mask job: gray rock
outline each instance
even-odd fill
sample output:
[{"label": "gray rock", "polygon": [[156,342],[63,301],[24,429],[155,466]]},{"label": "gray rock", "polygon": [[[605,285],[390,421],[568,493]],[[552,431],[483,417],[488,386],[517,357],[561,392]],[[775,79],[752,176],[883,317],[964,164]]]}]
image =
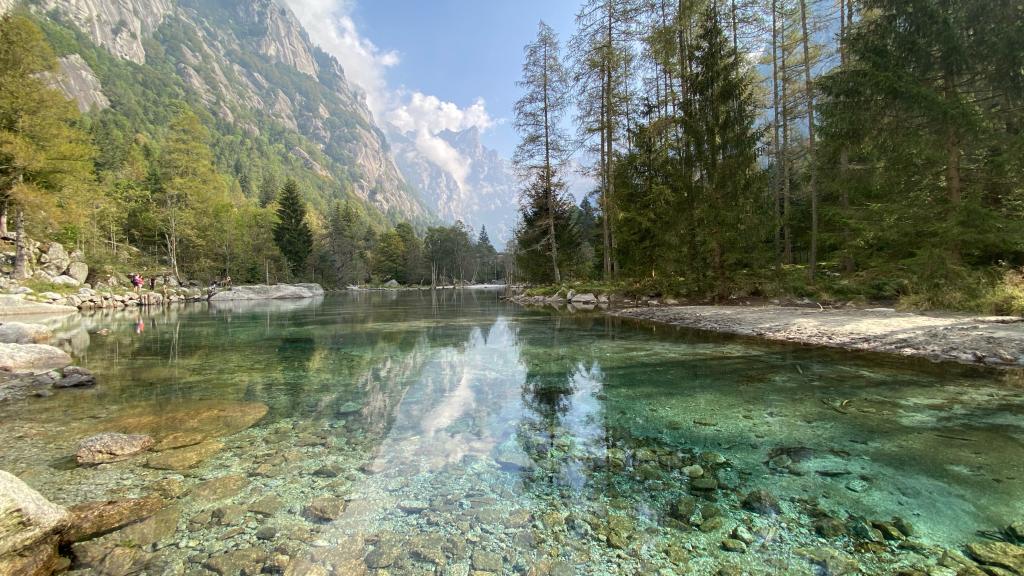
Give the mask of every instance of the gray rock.
[{"label": "gray rock", "polygon": [[324,289],[318,284],[281,284],[279,285],[261,285],[239,286],[213,294],[209,299],[212,302],[239,300],[284,299],[297,299],[321,297],[324,295]]},{"label": "gray rock", "polygon": [[68,267],[65,273],[68,276],[78,281],[79,284],[84,283],[88,277],[89,269],[85,263],[81,262],[72,262]]},{"label": "gray rock", "polygon": [[62,378],[53,383],[53,387],[58,388],[89,387],[96,385],[96,378],[90,371],[84,368],[73,366],[69,366],[64,369]]},{"label": "gray rock", "polygon": [[65,367],[71,363],[71,357],[64,351],[52,346],[41,344],[14,344],[0,343],[0,371],[14,372],[51,370]]},{"label": "gray rock", "polygon": [[31,293],[30,291],[17,294],[7,295],[0,295],[0,317],[18,315],[47,316],[66,316],[77,313],[77,309],[73,307],[36,302],[25,300],[25,294]]},{"label": "gray rock", "polygon": [[54,284],[64,286],[80,286],[81,282],[73,277],[66,275],[60,275],[55,277],[50,281]]},{"label": "gray rock", "polygon": [[155,441],[150,437],[145,435],[132,435],[110,432],[106,432],[85,439],[80,442],[76,454],[76,461],[80,464],[100,464],[125,460],[152,447]]},{"label": "gray rock", "polygon": [[0,343],[29,344],[43,342],[53,337],[53,332],[46,326],[38,324],[31,324],[15,322],[0,323]]},{"label": "gray rock", "polygon": [[59,533],[68,528],[71,518],[67,510],[50,502],[15,476],[0,470],[0,574],[49,574],[57,567],[58,557],[57,550]]},{"label": "gray rock", "polygon": [[594,305],[598,302],[597,298],[594,294],[590,293],[586,293],[584,294],[575,294],[571,300],[572,304]]},{"label": "gray rock", "polygon": [[778,501],[771,493],[762,489],[749,492],[744,498],[742,502],[742,507],[747,510],[763,515],[776,515],[780,513],[781,509]]},{"label": "gray rock", "polygon": [[39,262],[46,273],[55,276],[62,274],[67,268],[71,262],[71,258],[61,244],[56,242],[52,242],[43,248],[43,252],[39,258]]}]

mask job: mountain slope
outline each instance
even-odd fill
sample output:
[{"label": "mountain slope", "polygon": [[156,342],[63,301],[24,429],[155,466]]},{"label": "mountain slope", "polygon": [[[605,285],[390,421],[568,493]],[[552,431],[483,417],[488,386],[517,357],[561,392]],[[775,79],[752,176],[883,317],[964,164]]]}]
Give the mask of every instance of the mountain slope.
[{"label": "mountain slope", "polygon": [[446,221],[461,220],[476,227],[486,226],[492,239],[502,244],[511,237],[517,213],[518,184],[510,163],[493,150],[482,145],[479,131],[475,126],[459,132],[443,131],[437,135],[469,165],[464,178],[458,178],[428,159],[417,147],[416,134],[404,133],[389,125],[388,130],[398,165],[408,183],[424,200],[432,211]]},{"label": "mountain slope", "polygon": [[[142,132],[158,130],[165,119],[169,103],[178,98],[209,114],[207,122],[214,129],[219,161],[238,175],[254,181],[262,175],[247,173],[255,157],[287,176],[299,173],[314,205],[323,212],[336,199],[357,198],[393,220],[430,221],[428,210],[406,184],[393,159],[383,132],[376,126],[360,91],[349,83],[339,62],[313,45],[290,9],[272,0],[28,0],[24,3],[37,15],[62,58],[61,86],[84,107],[110,107]],[[0,9],[10,7],[12,0],[0,0]]]}]

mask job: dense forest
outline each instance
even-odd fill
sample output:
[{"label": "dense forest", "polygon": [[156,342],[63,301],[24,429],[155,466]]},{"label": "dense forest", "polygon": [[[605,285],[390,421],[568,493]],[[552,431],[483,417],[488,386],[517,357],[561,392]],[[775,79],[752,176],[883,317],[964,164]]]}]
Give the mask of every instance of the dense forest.
[{"label": "dense forest", "polygon": [[[896,300],[908,306],[1024,312],[1024,204],[1024,11],[1019,2],[950,0],[695,0],[588,0],[579,11],[576,30],[564,45],[543,22],[535,42],[526,47],[516,125],[523,139],[515,160],[524,178],[522,218],[516,237],[515,259],[520,277],[536,282],[603,282],[622,289],[703,299],[789,295],[840,301],[859,299]],[[584,158],[598,186],[579,208],[565,192],[565,173],[573,156]]]},{"label": "dense forest", "polygon": [[[278,151],[289,144],[270,135],[250,136],[235,132],[189,100],[173,72],[119,61],[80,38],[69,28],[19,12],[0,19],[0,236],[18,242],[14,276],[23,275],[27,239],[54,240],[86,252],[92,270],[124,274],[133,271],[204,283],[229,276],[236,282],[315,280],[332,287],[371,282],[436,283],[493,281],[505,274],[485,229],[478,234],[463,224],[431,227],[422,222],[389,224],[389,219],[350,194],[348,182],[335,182],[336,190],[323,190],[325,180],[284,161]],[[103,73],[113,106],[82,114],[53,83],[57,68],[56,48],[64,44],[86,52],[94,67]],[[161,34],[176,34],[174,26],[164,26]]]}]

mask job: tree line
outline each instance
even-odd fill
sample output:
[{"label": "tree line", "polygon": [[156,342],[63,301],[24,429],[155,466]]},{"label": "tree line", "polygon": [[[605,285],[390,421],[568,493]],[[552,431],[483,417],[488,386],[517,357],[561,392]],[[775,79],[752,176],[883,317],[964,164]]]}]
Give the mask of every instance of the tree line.
[{"label": "tree line", "polygon": [[[516,121],[522,140],[514,159],[523,181],[520,223],[516,231],[515,254],[520,272],[531,281],[600,280],[632,283],[647,291],[704,297],[789,293],[834,298],[902,299],[922,306],[1024,308],[1022,213],[1024,193],[1024,14],[1018,2],[955,0],[587,0],[578,13],[575,31],[563,46],[552,29],[541,22],[537,39],[526,47]],[[566,191],[565,178],[576,160],[597,183],[588,200],[589,222]]]},{"label": "tree line", "polygon": [[166,102],[165,123],[147,124],[112,109],[82,114],[53,83],[58,63],[51,42],[31,17],[18,13],[0,18],[0,236],[17,242],[16,276],[24,276],[27,238],[52,239],[84,250],[93,268],[109,272],[139,271],[185,281],[206,282],[230,276],[237,282],[315,280],[334,287],[392,280],[416,284],[499,281],[506,269],[484,228],[478,234],[462,223],[417,229],[404,222],[391,227],[363,203],[338,190],[333,201],[311,205],[308,179],[262,165],[263,177],[253,182],[254,168],[237,159],[225,167],[224,144],[210,127],[213,119],[184,100]]}]

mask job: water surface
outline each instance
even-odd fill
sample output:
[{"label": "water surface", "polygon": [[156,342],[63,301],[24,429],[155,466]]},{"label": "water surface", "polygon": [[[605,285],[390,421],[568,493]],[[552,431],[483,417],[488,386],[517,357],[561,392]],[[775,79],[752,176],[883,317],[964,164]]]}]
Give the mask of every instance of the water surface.
[{"label": "water surface", "polygon": [[[148,311],[98,312],[67,321],[62,334],[79,362],[96,372],[101,386],[0,406],[0,468],[13,472],[62,505],[159,493],[175,501],[171,525],[156,542],[101,539],[102,547],[135,546],[146,574],[210,574],[228,557],[246,555],[266,572],[357,574],[684,574],[714,574],[730,565],[751,574],[818,574],[826,564],[821,554],[858,565],[864,574],[884,574],[934,564],[946,548],[957,548],[1019,518],[1024,497],[1024,388],[1020,374],[752,341],[581,314],[526,309],[500,301],[497,291],[438,291],[331,295],[326,300],[199,305]],[[167,471],[146,466],[147,456],[92,468],[76,467],[71,457],[80,438],[107,430],[151,433],[159,440],[194,435],[225,446],[191,468]],[[898,518],[913,527],[911,539],[878,541],[869,524]],[[755,489],[765,489],[779,502],[777,510],[743,510],[741,499]],[[823,537],[814,528],[830,517],[849,534]],[[725,551],[724,539],[748,539],[745,552]],[[334,505],[330,520],[310,508]],[[105,570],[79,560],[84,575]],[[267,414],[248,429],[250,414]]]}]

